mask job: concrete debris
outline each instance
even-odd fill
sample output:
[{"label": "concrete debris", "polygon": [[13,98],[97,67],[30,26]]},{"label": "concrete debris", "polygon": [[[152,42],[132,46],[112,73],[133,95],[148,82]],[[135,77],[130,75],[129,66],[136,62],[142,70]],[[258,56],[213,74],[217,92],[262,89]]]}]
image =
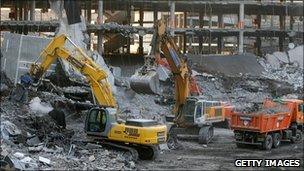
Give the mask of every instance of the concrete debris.
[{"label": "concrete debris", "polygon": [[299,46],[297,46],[297,47],[286,52],[275,52],[272,54],[267,54],[265,57],[267,61],[270,65],[272,68],[277,69],[281,67],[282,65],[291,64],[289,65],[294,65],[302,69],[303,69],[303,45]]},{"label": "concrete debris", "polygon": [[35,136],[26,140],[28,141],[26,143],[28,144],[26,145],[33,146],[40,144],[41,142],[37,136]]},{"label": "concrete debris", "polygon": [[25,155],[23,153],[17,152],[13,154],[13,156],[19,159],[25,158],[24,157]]},{"label": "concrete debris", "polygon": [[[96,52],[87,51],[86,49],[87,45],[85,42],[90,42],[86,40],[89,38],[89,37],[86,31],[86,25],[85,20],[81,15],[81,22],[69,25],[67,19],[65,14],[64,16],[65,10],[63,10],[63,2],[55,0],[51,0],[50,3],[51,8],[55,15],[59,18],[60,22],[59,31],[58,29],[57,35],[64,34],[68,36],[77,46],[81,48],[83,52],[84,52],[96,62],[100,67],[104,69],[108,76],[108,78],[107,79],[112,86],[113,93],[114,92],[115,94],[116,90],[114,84],[114,77],[109,68],[106,64],[102,56]],[[84,82],[85,78],[84,77],[67,62],[63,60],[60,60],[61,63],[64,69],[69,76],[70,78],[74,78],[82,82]],[[66,47],[70,50],[72,50],[72,45],[67,43]]]},{"label": "concrete debris", "polygon": [[[2,45],[6,45],[1,47],[1,52],[3,53],[3,57],[1,60],[1,70],[6,71],[7,76],[13,83],[15,85],[17,84],[21,75],[25,74],[28,70],[30,65],[29,64],[37,60],[42,50],[51,40],[51,39],[40,36],[36,36],[17,34],[8,32],[4,32]],[[46,73],[46,76],[50,74],[54,68],[53,64]]]},{"label": "concrete debris", "polygon": [[47,158],[39,156],[38,160],[43,163],[46,164],[50,165],[51,164],[51,160]]},{"label": "concrete debris", "polygon": [[31,152],[39,152],[43,150],[43,145],[40,145],[36,147],[28,147],[28,151]]},{"label": "concrete debris", "polygon": [[7,76],[5,72],[1,70],[0,75],[1,73],[0,78],[0,90],[1,96],[6,96],[10,93],[10,89],[13,87],[13,83],[12,82]]},{"label": "concrete debris", "polygon": [[172,72],[170,71],[166,68],[162,66],[158,66],[156,70],[156,72],[157,72],[159,76],[159,80],[164,81],[168,80],[170,78],[169,74]]},{"label": "concrete debris", "polygon": [[7,140],[11,137],[18,137],[16,136],[21,135],[21,131],[16,125],[11,122],[6,120],[6,121],[1,122],[1,136],[2,138]]},{"label": "concrete debris", "polygon": [[57,109],[54,109],[47,114],[52,117],[52,120],[53,118],[59,127],[60,125],[60,127],[65,129],[66,127],[65,113],[61,110]]},{"label": "concrete debris", "polygon": [[91,162],[95,160],[94,154],[93,156],[92,154],[89,158],[90,163]]},{"label": "concrete debris", "polygon": [[31,110],[36,113],[41,115],[46,114],[53,110],[53,106],[52,108],[49,104],[42,102],[40,98],[38,97],[36,97],[31,100],[29,105],[30,109]]},{"label": "concrete debris", "polygon": [[257,58],[254,54],[246,53],[245,54],[237,55],[198,55],[190,54],[186,56],[193,62],[193,66],[192,69],[194,69],[199,72],[203,73],[203,72],[211,74],[223,75],[228,76],[235,76],[233,77],[240,76],[245,75],[245,74],[253,76],[259,76],[262,72],[264,70],[262,66],[257,62]]}]

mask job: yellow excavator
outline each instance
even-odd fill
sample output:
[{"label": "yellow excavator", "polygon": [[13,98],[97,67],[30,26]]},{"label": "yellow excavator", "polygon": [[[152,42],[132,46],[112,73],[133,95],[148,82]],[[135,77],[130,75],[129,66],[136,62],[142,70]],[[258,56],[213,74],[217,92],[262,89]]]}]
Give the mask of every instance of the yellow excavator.
[{"label": "yellow excavator", "polygon": [[[187,63],[187,58],[181,54],[166,27],[163,20],[158,20],[157,24],[154,26],[155,31],[153,36],[151,45],[155,56],[155,61],[162,56],[165,58],[171,70],[173,77],[175,89],[175,105],[173,111],[174,116],[168,115],[166,119],[168,124],[169,132],[168,144],[169,148],[173,148],[177,135],[197,135],[199,143],[206,144],[212,140],[214,133],[213,124],[225,121],[225,120],[233,109],[233,106],[228,105],[226,102],[205,100],[202,96],[190,96],[190,88],[191,70]],[[147,70],[147,68],[153,68],[153,64],[148,66],[144,66],[137,72],[132,77],[130,85],[133,90],[139,93],[143,93],[139,90],[154,89],[149,87],[154,84],[150,82],[156,79],[152,69]],[[148,81],[150,75],[154,75],[152,79]]]},{"label": "yellow excavator", "polygon": [[[92,90],[94,96],[98,103],[98,106],[91,109],[87,115],[85,125],[85,130],[88,138],[103,144],[112,146],[126,150],[129,150],[135,158],[139,157],[141,159],[148,160],[153,159],[157,156],[158,148],[158,144],[166,142],[167,134],[167,130],[166,125],[160,124],[153,120],[135,119],[126,120],[125,122],[117,120],[117,105],[114,97],[112,93],[111,87],[107,80],[107,73],[101,68],[65,35],[60,35],[53,39],[42,52],[40,56],[41,60],[41,63],[36,62],[31,65],[29,72],[29,74],[35,84],[39,82],[50,66],[58,58],[66,61],[85,76]],[[71,44],[73,48],[66,49],[67,40]]]}]

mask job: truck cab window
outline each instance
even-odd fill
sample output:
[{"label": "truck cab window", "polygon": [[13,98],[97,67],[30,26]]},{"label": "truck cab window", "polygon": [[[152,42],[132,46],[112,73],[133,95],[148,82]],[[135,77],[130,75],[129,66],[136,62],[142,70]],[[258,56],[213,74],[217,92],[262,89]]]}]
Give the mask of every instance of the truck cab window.
[{"label": "truck cab window", "polygon": [[299,104],[298,107],[298,111],[300,112],[304,112],[304,104]]}]

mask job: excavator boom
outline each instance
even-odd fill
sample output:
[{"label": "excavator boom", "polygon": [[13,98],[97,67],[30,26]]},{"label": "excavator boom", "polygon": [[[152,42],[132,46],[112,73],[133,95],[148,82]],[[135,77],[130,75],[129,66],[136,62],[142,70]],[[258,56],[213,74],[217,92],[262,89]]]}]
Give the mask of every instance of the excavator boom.
[{"label": "excavator boom", "polygon": [[[98,66],[97,66],[95,62],[90,58],[65,35],[61,35],[54,38],[49,44],[42,52],[40,56],[42,60],[41,64],[37,63],[32,64],[30,68],[30,74],[36,82],[39,80],[50,66],[57,58],[65,60],[70,63],[73,67],[83,74],[87,79],[98,102],[100,106],[116,108],[116,103],[115,99],[112,93],[111,87],[107,80],[107,73]],[[65,49],[65,44],[67,40],[71,43],[74,48],[72,54],[66,47]]]}]

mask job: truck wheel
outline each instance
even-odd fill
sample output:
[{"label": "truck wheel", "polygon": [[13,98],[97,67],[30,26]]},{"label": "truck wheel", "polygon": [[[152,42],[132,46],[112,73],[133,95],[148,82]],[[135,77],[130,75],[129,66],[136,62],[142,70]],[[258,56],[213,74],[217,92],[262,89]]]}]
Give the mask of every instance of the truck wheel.
[{"label": "truck wheel", "polygon": [[302,132],[300,130],[296,130],[296,135],[295,136],[291,138],[291,142],[294,143],[298,143],[302,141]]},{"label": "truck wheel", "polygon": [[269,134],[268,134],[265,139],[262,145],[262,148],[265,150],[270,150],[272,147],[273,143],[273,139],[271,135]]},{"label": "truck wheel", "polygon": [[201,128],[199,132],[198,138],[198,142],[201,144],[208,144],[212,139],[214,134],[214,130],[212,126],[205,126]]},{"label": "truck wheel", "polygon": [[281,141],[281,137],[280,133],[274,133],[273,136],[273,146],[271,147],[276,148],[280,145]]},{"label": "truck wheel", "polygon": [[239,148],[245,148],[247,146],[244,144],[240,143],[236,143],[236,146]]}]

